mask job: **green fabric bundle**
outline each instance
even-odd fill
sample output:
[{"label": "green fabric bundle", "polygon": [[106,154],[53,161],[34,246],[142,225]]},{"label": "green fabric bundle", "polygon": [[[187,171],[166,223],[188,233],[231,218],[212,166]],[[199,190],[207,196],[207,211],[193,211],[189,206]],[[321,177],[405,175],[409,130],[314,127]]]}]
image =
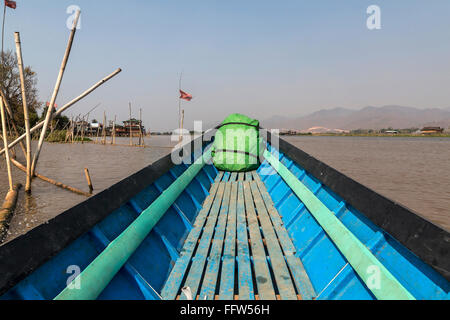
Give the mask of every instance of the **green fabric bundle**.
[{"label": "green fabric bundle", "polygon": [[214,144],[212,152],[214,165],[219,170],[233,172],[243,172],[255,170],[259,167],[260,163],[259,158],[260,148],[259,125],[259,121],[240,114],[232,114],[225,119],[219,128],[215,136]]}]

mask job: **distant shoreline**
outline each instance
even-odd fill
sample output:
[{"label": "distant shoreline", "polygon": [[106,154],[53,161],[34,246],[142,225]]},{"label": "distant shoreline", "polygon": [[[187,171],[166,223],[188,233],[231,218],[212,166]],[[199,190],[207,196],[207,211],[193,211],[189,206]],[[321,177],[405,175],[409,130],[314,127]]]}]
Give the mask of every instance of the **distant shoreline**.
[{"label": "distant shoreline", "polygon": [[312,133],[308,134],[282,134],[279,136],[293,137],[300,136],[304,137],[305,136],[325,136],[348,137],[394,137],[392,138],[401,137],[425,138],[450,138],[450,134],[429,134],[425,135],[409,134],[362,134],[349,133],[341,134],[335,133],[337,134],[331,133]]}]

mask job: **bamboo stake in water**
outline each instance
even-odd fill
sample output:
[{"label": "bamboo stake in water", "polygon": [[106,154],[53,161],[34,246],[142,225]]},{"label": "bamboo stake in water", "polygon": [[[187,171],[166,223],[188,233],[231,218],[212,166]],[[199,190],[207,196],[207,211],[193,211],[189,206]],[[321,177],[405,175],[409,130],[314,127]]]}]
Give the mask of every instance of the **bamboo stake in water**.
[{"label": "bamboo stake in water", "polygon": [[[101,80],[77,97],[62,107],[57,110],[54,114],[55,117],[61,114],[76,103],[84,98],[99,87],[118,74],[122,71],[120,68]],[[26,136],[26,134],[23,134],[11,143],[9,145],[10,149],[22,141]],[[42,121],[29,130],[33,133],[40,129],[44,125],[44,121]],[[5,152],[5,148],[0,151],[0,156]]]},{"label": "bamboo stake in water", "polygon": [[111,140],[111,144],[113,145],[115,144],[116,132],[116,122],[117,116],[115,116],[113,125],[112,129]]},{"label": "bamboo stake in water", "polygon": [[2,125],[3,143],[4,141],[5,151],[6,161],[8,174],[9,186],[10,187],[9,191],[13,191],[13,184],[11,168],[10,157],[7,138],[7,132],[5,108],[4,107],[3,99],[0,99],[0,109]]},{"label": "bamboo stake in water", "polygon": [[105,144],[106,130],[106,113],[104,110],[104,114],[102,126],[102,131],[101,136],[102,134],[101,143],[101,144]]},{"label": "bamboo stake in water", "polygon": [[139,145],[142,146],[144,145],[144,142],[142,128],[142,108],[140,108],[140,113],[139,128],[140,132],[139,133]]},{"label": "bamboo stake in water", "polygon": [[36,168],[40,153],[45,137],[48,126],[52,118],[54,106],[56,101],[65,70],[68,60],[72,46],[77,27],[80,14],[79,9],[76,13],[73,25],[62,63],[60,69],[59,73],[52,96],[50,101],[45,120],[44,125],[40,137],[39,141],[33,160],[31,168],[31,173],[33,177]]},{"label": "bamboo stake in water", "polygon": [[132,133],[131,118],[132,114],[131,107],[131,103],[129,103],[130,121],[129,119],[130,133],[130,146],[132,146]]},{"label": "bamboo stake in water", "polygon": [[20,32],[15,32],[15,36],[16,50],[19,72],[20,76],[22,97],[24,117],[26,136],[26,156],[27,174],[25,190],[29,194],[31,191],[31,182],[32,178],[31,171],[31,141],[30,124],[29,113],[26,94],[24,70],[22,53],[20,37]]},{"label": "bamboo stake in water", "polygon": [[85,127],[85,119],[83,116],[82,118],[81,122],[82,120],[81,131],[82,129],[81,134],[81,143],[84,144]]},{"label": "bamboo stake in water", "polygon": [[91,195],[94,189],[92,183],[92,182],[88,168],[83,169],[85,170],[85,174],[88,184]]}]

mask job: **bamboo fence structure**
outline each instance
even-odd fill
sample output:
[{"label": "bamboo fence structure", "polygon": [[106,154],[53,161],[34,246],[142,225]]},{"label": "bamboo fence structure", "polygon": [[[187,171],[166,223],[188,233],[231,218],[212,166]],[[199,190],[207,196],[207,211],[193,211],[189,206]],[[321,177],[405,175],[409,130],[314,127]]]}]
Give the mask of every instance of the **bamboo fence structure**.
[{"label": "bamboo fence structure", "polygon": [[[74,99],[59,109],[54,113],[54,116],[57,116],[61,114],[66,110],[87,96],[109,80],[121,72],[122,71],[120,68],[115,71],[95,84],[90,88]],[[8,145],[10,149],[22,141],[26,136],[26,134],[22,134],[15,140]],[[45,121],[42,121],[37,124],[31,128],[30,132],[33,133],[43,127]],[[0,156],[5,152],[5,149],[0,150]]]}]

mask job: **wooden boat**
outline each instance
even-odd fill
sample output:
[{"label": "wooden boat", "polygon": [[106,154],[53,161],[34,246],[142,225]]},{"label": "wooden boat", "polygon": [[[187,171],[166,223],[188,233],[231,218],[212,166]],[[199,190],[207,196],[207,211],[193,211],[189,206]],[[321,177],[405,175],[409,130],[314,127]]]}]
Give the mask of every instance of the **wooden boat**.
[{"label": "wooden boat", "polygon": [[24,235],[0,247],[0,299],[202,299],[261,299],[448,299],[450,287],[450,234],[413,212],[356,182],[281,139],[276,148],[269,133],[264,161],[257,171],[244,173],[218,172],[213,165],[201,161],[208,160],[211,131],[200,141],[193,141],[191,146],[200,145],[204,152],[191,164],[174,165],[169,155]]}]

